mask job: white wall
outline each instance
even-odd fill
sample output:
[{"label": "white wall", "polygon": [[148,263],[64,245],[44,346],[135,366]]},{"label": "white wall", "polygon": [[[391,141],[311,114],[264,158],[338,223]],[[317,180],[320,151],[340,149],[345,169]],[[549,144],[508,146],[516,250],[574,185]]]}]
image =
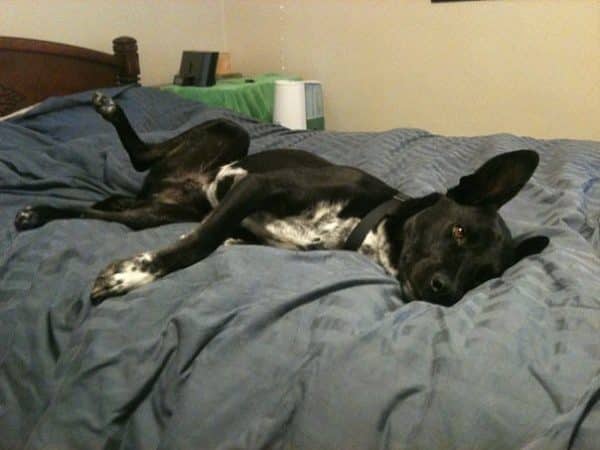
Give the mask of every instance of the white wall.
[{"label": "white wall", "polygon": [[468,135],[503,132],[546,137],[600,138],[600,0],[505,0],[432,4],[427,0],[225,0],[226,47],[232,52],[233,70],[251,73],[282,70],[324,82],[327,128],[343,130],[377,130],[402,126],[425,128],[438,133]]},{"label": "white wall", "polygon": [[152,85],[171,82],[174,74],[178,72],[182,51],[188,49],[222,50],[224,46],[223,0],[36,0],[0,0],[0,35],[34,38],[61,42],[112,53],[112,39],[120,35],[134,36],[138,41],[140,56],[142,83]]}]

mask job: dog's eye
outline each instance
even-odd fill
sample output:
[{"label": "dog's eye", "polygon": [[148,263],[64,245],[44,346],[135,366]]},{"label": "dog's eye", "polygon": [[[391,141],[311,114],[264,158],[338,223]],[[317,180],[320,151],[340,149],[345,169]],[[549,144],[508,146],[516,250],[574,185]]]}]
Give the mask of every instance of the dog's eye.
[{"label": "dog's eye", "polygon": [[466,231],[464,227],[460,225],[456,224],[454,224],[452,230],[452,235],[456,242],[460,244],[464,243],[464,242],[466,238]]}]

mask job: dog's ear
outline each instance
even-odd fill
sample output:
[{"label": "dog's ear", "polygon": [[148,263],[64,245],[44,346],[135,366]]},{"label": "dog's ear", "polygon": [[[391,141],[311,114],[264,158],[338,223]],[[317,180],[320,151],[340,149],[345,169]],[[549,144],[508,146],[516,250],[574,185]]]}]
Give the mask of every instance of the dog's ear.
[{"label": "dog's ear", "polygon": [[545,249],[549,243],[549,238],[545,236],[534,236],[519,241],[517,238],[517,244],[515,248],[515,259],[513,264],[515,264],[524,258],[532,255],[541,253]]},{"label": "dog's ear", "polygon": [[447,195],[458,203],[471,206],[491,205],[498,209],[516,195],[528,181],[538,165],[539,157],[535,151],[529,150],[519,150],[498,155],[490,159],[472,174],[462,177],[458,185],[448,190]]}]

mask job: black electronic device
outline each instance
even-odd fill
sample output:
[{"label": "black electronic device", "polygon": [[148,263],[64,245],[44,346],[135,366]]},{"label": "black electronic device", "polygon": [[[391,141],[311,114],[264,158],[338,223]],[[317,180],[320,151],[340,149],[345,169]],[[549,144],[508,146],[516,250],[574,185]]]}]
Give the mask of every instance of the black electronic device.
[{"label": "black electronic device", "polygon": [[178,85],[211,86],[215,84],[217,63],[219,54],[218,52],[190,51],[183,51],[181,60],[180,71],[174,78],[173,83]]}]

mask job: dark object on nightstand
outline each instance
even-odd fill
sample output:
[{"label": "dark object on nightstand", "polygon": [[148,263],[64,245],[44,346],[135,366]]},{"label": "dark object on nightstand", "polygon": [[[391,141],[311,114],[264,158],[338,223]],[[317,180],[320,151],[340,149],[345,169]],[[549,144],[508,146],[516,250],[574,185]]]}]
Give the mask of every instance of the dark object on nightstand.
[{"label": "dark object on nightstand", "polygon": [[183,51],[179,75],[175,75],[173,83],[177,85],[211,86],[215,84],[215,76],[219,53],[215,52]]}]

